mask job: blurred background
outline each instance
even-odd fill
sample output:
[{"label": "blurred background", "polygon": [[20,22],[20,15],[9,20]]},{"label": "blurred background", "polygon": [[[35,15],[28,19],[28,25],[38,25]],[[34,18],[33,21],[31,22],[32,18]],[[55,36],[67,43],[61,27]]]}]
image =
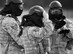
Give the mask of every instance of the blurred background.
[{"label": "blurred background", "polygon": [[[33,6],[35,5],[39,5],[43,7],[46,11],[47,13],[48,11],[50,2],[54,0],[23,0],[24,4],[24,12],[21,14],[24,15],[28,13],[28,9]],[[63,7],[64,11],[64,15],[68,18],[72,20],[73,20],[73,0],[57,0],[60,1]],[[3,8],[5,4],[5,1],[7,0],[0,0],[0,8]],[[72,50],[70,54],[73,54],[73,50]],[[21,18],[19,17],[20,22],[21,20]]]},{"label": "blurred background", "polygon": [[[50,2],[54,0],[23,0],[24,4],[24,10],[28,10],[23,13],[26,14],[27,13],[29,8],[35,5],[40,5],[45,8],[46,11],[48,11],[49,5]],[[73,0],[57,0],[60,1],[62,3],[64,11],[64,15],[69,18],[73,18]],[[4,7],[5,3],[5,0],[0,0],[0,8]]]}]

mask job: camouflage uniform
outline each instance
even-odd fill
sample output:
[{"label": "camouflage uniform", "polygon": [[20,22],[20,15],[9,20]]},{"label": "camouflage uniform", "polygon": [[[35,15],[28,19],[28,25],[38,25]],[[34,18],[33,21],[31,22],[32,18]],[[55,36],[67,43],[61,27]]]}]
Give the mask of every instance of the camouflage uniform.
[{"label": "camouflage uniform", "polygon": [[[64,48],[66,48],[67,44],[71,44],[71,45],[68,46],[72,48],[71,46],[72,44],[72,41],[71,43],[67,43],[69,41],[71,41],[69,40],[73,38],[73,33],[72,35],[73,31],[73,22],[72,24],[71,20],[67,19],[65,19],[66,24],[61,28],[64,29],[69,29],[70,31],[67,35],[68,38],[62,38],[62,41],[66,43],[66,44]],[[67,54],[70,53],[67,48],[66,50]],[[61,35],[63,36],[62,33]],[[64,44],[64,43],[63,42],[63,44]],[[62,53],[61,52],[61,54],[62,54]]]},{"label": "camouflage uniform", "polygon": [[0,41],[2,48],[2,54],[23,54],[25,52],[21,51],[21,49],[18,44],[17,41],[18,40],[17,35],[18,34],[20,30],[18,25],[16,21],[12,18],[8,17],[5,17],[3,21],[2,22],[0,30],[1,31],[0,34]]},{"label": "camouflage uniform", "polygon": [[[24,31],[23,31],[23,36],[21,36],[21,41],[23,46],[24,45],[25,48],[25,54],[39,54],[39,49],[38,49],[38,46],[36,47],[36,45],[38,45],[38,43],[40,43],[41,40],[46,38],[46,36],[49,37],[49,35],[47,33],[48,33],[45,28],[38,28],[38,27],[27,27],[27,28],[24,28]],[[49,33],[50,35],[51,33]],[[50,32],[50,31],[49,31]],[[21,43],[20,43],[21,44]],[[42,53],[43,53],[43,52]]]},{"label": "camouflage uniform", "polygon": [[[73,33],[73,24],[69,19],[65,19],[66,24],[61,28],[59,30],[55,31],[53,31],[53,33],[50,37],[52,38],[50,38],[52,43],[51,44],[51,50],[50,54],[56,54],[54,53],[59,54],[67,54],[71,52],[67,49],[66,48],[67,44],[67,40],[68,42],[69,40],[68,38],[71,38],[73,38],[72,34],[73,36],[72,31]],[[65,38],[62,38],[63,36],[63,34],[59,34],[60,31],[64,29],[65,31],[65,29],[69,29],[70,31],[67,35],[67,37],[69,37],[67,38],[63,37]]]},{"label": "camouflage uniform", "polygon": [[[66,48],[66,46],[68,39],[62,38],[64,35],[63,34],[59,34],[60,31],[62,30],[69,29],[65,26],[68,24],[70,24],[64,21],[66,17],[63,15],[62,4],[58,1],[52,1],[49,6],[49,12],[48,10],[49,18],[52,22],[54,29],[53,28],[53,33],[50,37],[51,41],[51,49],[50,54],[67,54],[67,52],[65,48]],[[60,23],[61,23],[61,24],[60,25]],[[69,35],[69,34],[68,33],[68,35]]]},{"label": "camouflage uniform", "polygon": [[59,53],[63,54],[66,54],[65,49],[67,43],[62,40],[62,35],[58,33],[60,32],[58,31],[54,31],[52,35],[50,36],[51,42],[51,49],[50,54],[61,54]]},{"label": "camouflage uniform", "polygon": [[[1,54],[2,54],[2,50],[3,52],[2,47],[2,43],[6,43],[6,40],[4,42],[3,39],[5,39],[7,39],[7,37],[4,38],[4,36],[7,34],[6,33],[2,28],[2,22],[4,18],[4,15],[3,18],[1,15],[0,17],[0,44]],[[4,33],[5,34],[5,35],[4,35],[1,35]]]}]

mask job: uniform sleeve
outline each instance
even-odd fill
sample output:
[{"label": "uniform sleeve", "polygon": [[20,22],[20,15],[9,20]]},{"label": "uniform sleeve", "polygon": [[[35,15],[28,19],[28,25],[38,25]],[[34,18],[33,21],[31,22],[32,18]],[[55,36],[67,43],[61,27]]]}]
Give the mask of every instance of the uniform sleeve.
[{"label": "uniform sleeve", "polygon": [[73,22],[69,19],[64,20],[66,21],[66,27],[73,30]]},{"label": "uniform sleeve", "polygon": [[54,28],[52,24],[52,22],[53,21],[49,20],[49,17],[47,13],[46,12],[42,13],[44,14],[43,20],[44,26],[44,31],[46,35],[47,33],[46,37],[50,37],[48,36],[52,34],[53,27]]},{"label": "uniform sleeve", "polygon": [[66,25],[67,29],[71,30],[70,31],[69,36],[73,38],[73,23],[70,19],[66,19]]},{"label": "uniform sleeve", "polygon": [[53,28],[53,26],[51,22],[49,21],[47,22],[45,22],[44,33],[45,31],[46,37],[48,37],[52,34]]},{"label": "uniform sleeve", "polygon": [[12,38],[16,41],[18,40],[18,37],[17,36],[20,30],[18,25],[16,21],[12,18],[7,17],[7,18],[4,19],[2,23],[3,28],[2,26],[2,28],[8,33],[9,33]]}]

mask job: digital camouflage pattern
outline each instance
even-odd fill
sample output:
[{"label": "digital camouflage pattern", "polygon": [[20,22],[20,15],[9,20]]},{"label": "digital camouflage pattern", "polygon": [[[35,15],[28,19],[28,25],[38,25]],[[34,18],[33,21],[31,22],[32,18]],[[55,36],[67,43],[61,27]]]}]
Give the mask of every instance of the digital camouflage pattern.
[{"label": "digital camouflage pattern", "polygon": [[13,18],[9,17],[6,17],[2,20],[2,24],[0,24],[2,28],[0,28],[0,32],[1,30],[0,35],[0,41],[2,50],[2,54],[23,54],[25,52],[21,51],[21,49],[17,43],[18,38],[17,35],[18,34],[20,30],[18,24],[17,23]]},{"label": "digital camouflage pattern", "polygon": [[[21,35],[21,41],[22,39],[21,43],[22,41],[22,45],[24,45],[25,50],[25,54],[38,54],[39,53],[38,49],[39,51],[38,47],[35,46],[39,43],[40,43],[40,42],[43,38],[47,38],[45,37],[47,34],[47,32],[46,31],[42,31],[43,29],[44,28],[31,27],[26,27],[28,28],[24,28],[23,34],[24,33],[22,37]],[[25,35],[25,33],[26,33],[26,34]],[[45,35],[45,36],[44,37],[44,35]],[[48,36],[49,36],[49,35],[48,34]]]},{"label": "digital camouflage pattern", "polygon": [[53,33],[50,37],[51,43],[51,49],[50,54],[66,54],[65,49],[67,43],[62,40],[62,35],[57,33],[59,33],[59,31],[53,31]]},{"label": "digital camouflage pattern", "polygon": [[[73,38],[73,33],[72,35],[73,29],[73,22],[72,24],[71,20],[67,19],[65,19],[66,24],[61,28],[59,30],[55,31],[52,32],[54,33],[50,36],[51,38],[50,37],[51,41],[51,50],[50,54],[54,54],[52,53],[57,54],[67,54],[71,52],[67,49],[66,50],[67,42],[68,41],[69,41],[68,37],[69,38]],[[64,38],[66,37],[62,38],[63,36],[63,34],[59,34],[59,32],[62,30],[66,30],[64,29],[69,29],[70,31],[67,35],[67,36],[68,38]],[[73,45],[72,43],[69,44],[72,44]]]}]

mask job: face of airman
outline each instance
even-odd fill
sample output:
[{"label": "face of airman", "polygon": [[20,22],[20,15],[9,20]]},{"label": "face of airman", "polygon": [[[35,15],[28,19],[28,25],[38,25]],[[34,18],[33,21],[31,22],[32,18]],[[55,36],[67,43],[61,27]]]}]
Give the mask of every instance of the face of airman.
[{"label": "face of airman", "polygon": [[60,14],[58,15],[62,14],[62,11],[59,9],[51,9],[50,12],[52,14]]},{"label": "face of airman", "polygon": [[49,19],[53,21],[53,22],[57,22],[62,20],[63,14],[62,6],[60,2],[58,1],[52,1],[49,6],[49,10],[48,13],[49,15]]},{"label": "face of airman", "polygon": [[24,3],[21,3],[19,6],[20,10],[23,10],[23,7]]}]

